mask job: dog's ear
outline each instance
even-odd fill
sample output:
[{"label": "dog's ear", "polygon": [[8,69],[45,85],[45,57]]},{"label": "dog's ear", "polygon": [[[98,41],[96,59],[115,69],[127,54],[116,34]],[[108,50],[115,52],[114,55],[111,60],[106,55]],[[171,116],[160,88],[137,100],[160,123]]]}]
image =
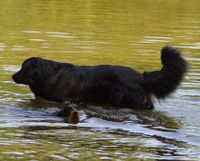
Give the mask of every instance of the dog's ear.
[{"label": "dog's ear", "polygon": [[29,72],[29,82],[30,84],[34,82],[34,81],[38,81],[41,77],[43,68],[43,64],[44,66],[42,59],[38,57],[32,57],[31,59],[30,57],[28,61],[29,65],[30,68],[29,69],[30,74]]}]

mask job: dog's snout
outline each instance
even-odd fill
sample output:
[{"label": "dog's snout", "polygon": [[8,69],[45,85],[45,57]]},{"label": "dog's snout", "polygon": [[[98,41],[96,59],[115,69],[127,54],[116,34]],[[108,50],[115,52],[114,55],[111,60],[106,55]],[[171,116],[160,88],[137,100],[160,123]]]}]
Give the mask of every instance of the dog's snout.
[{"label": "dog's snout", "polygon": [[27,79],[21,71],[20,71],[16,72],[16,73],[12,75],[12,79],[13,79],[15,83],[22,84],[28,85],[27,84]]},{"label": "dog's snout", "polygon": [[18,82],[17,79],[17,73],[16,73],[12,75],[12,79],[17,83]]},{"label": "dog's snout", "polygon": [[13,79],[15,83],[22,83],[20,76],[21,78],[21,76],[19,72],[16,73],[12,75],[12,79]]}]

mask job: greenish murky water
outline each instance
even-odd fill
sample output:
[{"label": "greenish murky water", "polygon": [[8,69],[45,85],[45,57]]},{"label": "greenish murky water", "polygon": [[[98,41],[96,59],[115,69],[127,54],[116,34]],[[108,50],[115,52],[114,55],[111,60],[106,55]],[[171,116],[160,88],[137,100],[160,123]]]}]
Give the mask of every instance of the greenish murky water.
[{"label": "greenish murky water", "polygon": [[[0,2],[0,123],[0,160],[77,160],[113,160],[117,161],[130,160],[172,160],[200,160],[200,51],[200,0],[129,0],[125,1],[119,0],[67,0],[63,1],[55,0],[5,0]],[[18,70],[24,59],[33,56],[39,56],[57,61],[68,62],[84,65],[109,64],[115,64],[133,67],[141,72],[155,70],[161,68],[159,50],[166,44],[171,44],[183,50],[185,58],[190,62],[190,70],[181,86],[171,98],[157,103],[154,111],[118,111],[100,110],[101,117],[96,116],[84,119],[84,114],[81,122],[76,125],[66,124],[62,118],[53,116],[53,112],[59,109],[60,105],[35,99],[28,87],[16,84],[11,80],[11,75]]]}]

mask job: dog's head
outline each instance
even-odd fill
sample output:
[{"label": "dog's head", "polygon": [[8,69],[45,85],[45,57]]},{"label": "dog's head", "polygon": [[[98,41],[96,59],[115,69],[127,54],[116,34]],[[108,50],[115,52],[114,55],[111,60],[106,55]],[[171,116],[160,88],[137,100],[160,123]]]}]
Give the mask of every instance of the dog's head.
[{"label": "dog's head", "polygon": [[36,57],[31,57],[33,58],[30,58],[24,61],[20,70],[13,75],[12,77],[15,82],[19,84],[31,85],[34,81],[35,80],[39,77],[40,73],[40,69],[42,65],[42,61],[44,61],[40,58]]}]

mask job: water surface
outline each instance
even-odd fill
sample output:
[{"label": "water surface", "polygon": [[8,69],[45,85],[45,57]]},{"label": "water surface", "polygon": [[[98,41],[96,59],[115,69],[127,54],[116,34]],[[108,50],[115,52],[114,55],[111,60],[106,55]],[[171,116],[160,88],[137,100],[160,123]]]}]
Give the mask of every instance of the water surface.
[{"label": "water surface", "polygon": [[[200,5],[199,0],[156,0],[152,1],[148,0],[120,1],[92,0],[63,1],[55,0],[51,1],[35,0],[19,0],[11,1],[1,1],[0,8],[0,82],[0,160],[114,160],[118,161],[125,160],[200,160],[200,73]],[[53,113],[59,109],[62,105],[35,99],[28,87],[16,84],[11,80],[11,75],[19,69],[24,59],[33,56],[37,56],[57,61],[74,63],[81,65],[92,65],[103,64],[124,65],[132,67],[141,72],[161,69],[160,56],[160,49],[167,44],[171,44],[181,49],[190,64],[190,69],[181,86],[173,96],[166,100],[158,102],[154,111],[126,110],[120,111],[103,109],[99,107],[90,109],[101,114],[86,119],[83,112],[80,124],[74,125],[67,124],[62,118],[53,116]]]}]

